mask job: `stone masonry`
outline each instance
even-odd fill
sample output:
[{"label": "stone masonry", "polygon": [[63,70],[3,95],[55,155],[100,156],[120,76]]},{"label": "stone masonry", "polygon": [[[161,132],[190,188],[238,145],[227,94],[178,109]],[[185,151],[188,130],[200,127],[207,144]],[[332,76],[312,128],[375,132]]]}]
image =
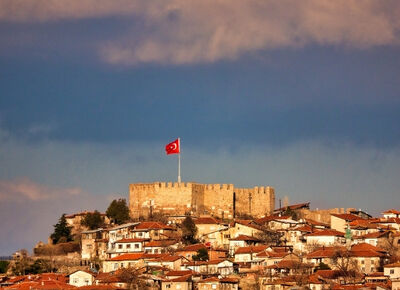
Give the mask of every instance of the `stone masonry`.
[{"label": "stone masonry", "polygon": [[179,215],[190,213],[198,216],[206,214],[227,218],[232,218],[235,214],[248,214],[258,218],[273,213],[275,205],[275,197],[274,188],[270,187],[237,188],[232,184],[213,184],[158,182],[152,183],[140,183],[130,184],[130,211],[132,218],[147,217],[152,213],[162,212],[166,214]]}]

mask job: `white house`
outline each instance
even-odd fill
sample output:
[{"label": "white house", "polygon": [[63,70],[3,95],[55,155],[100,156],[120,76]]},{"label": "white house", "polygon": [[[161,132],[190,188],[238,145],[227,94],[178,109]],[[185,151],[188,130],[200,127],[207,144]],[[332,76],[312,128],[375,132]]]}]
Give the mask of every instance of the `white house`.
[{"label": "white house", "polygon": [[89,271],[79,270],[74,272],[69,275],[69,284],[77,287],[88,286],[92,285],[95,279],[95,273]]}]

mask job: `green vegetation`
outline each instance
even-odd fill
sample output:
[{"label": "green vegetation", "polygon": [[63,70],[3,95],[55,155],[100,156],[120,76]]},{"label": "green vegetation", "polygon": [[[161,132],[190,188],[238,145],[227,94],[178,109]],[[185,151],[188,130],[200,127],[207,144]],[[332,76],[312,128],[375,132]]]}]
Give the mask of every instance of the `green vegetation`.
[{"label": "green vegetation", "polygon": [[190,216],[187,216],[183,222],[182,223],[182,240],[187,244],[194,244],[198,242],[195,238],[197,232],[197,228],[193,220]]},{"label": "green vegetation", "polygon": [[9,265],[9,261],[7,261],[1,260],[0,263],[0,272],[1,274],[6,273]]},{"label": "green vegetation", "polygon": [[93,230],[102,227],[104,224],[104,219],[101,215],[96,209],[94,212],[95,213],[87,213],[81,221],[81,225],[85,226],[91,230]]},{"label": "green vegetation", "polygon": [[107,217],[109,217],[111,221],[117,224],[122,224],[127,222],[130,220],[129,211],[129,207],[128,207],[125,199],[119,199],[117,200],[113,200],[109,206],[106,212]]},{"label": "green vegetation", "polygon": [[52,233],[50,237],[52,240],[54,244],[60,243],[63,242],[67,242],[72,241],[71,230],[71,229],[67,224],[65,214],[63,214],[60,218],[58,223],[54,226],[54,232]]},{"label": "green vegetation", "polygon": [[192,258],[195,261],[208,261],[209,259],[208,251],[206,249],[202,248],[197,251],[197,255],[193,255]]}]

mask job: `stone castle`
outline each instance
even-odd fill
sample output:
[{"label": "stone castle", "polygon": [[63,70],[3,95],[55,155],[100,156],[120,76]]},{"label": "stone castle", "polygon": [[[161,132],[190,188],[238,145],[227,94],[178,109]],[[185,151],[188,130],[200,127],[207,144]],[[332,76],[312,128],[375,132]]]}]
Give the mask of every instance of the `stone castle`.
[{"label": "stone castle", "polygon": [[153,213],[161,212],[166,214],[181,215],[188,213],[198,216],[207,214],[223,218],[231,218],[245,213],[254,217],[262,217],[273,213],[275,205],[275,197],[274,188],[270,187],[237,188],[232,184],[209,184],[189,183],[155,182],[153,183],[137,183],[129,185],[130,199],[129,205],[132,218],[147,217]]}]

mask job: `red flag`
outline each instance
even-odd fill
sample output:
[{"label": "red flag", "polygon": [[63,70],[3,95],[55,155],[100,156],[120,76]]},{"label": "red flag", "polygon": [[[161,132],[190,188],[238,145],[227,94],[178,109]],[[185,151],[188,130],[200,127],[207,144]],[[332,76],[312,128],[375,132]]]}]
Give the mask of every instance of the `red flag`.
[{"label": "red flag", "polygon": [[179,154],[180,152],[180,142],[179,138],[174,141],[166,145],[165,150],[167,155],[172,154]]}]

